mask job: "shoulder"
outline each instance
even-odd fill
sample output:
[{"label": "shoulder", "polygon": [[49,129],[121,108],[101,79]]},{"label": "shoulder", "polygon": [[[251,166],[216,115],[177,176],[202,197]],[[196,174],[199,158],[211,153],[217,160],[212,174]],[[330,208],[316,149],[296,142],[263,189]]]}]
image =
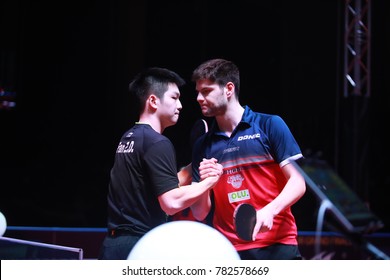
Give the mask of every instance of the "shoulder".
[{"label": "shoulder", "polygon": [[122,141],[126,138],[126,142],[133,141],[139,147],[144,151],[156,151],[160,149],[163,153],[163,151],[171,152],[174,147],[172,142],[165,136],[157,132],[148,125],[140,124],[142,125],[136,125],[124,134]]},{"label": "shoulder", "polygon": [[133,127],[132,131],[135,137],[141,137],[145,139],[146,140],[151,141],[155,143],[161,141],[165,141],[172,142],[166,136],[154,130],[151,126],[142,124],[141,125],[137,125]]},{"label": "shoulder", "polygon": [[273,126],[284,125],[285,123],[283,119],[278,115],[274,114],[270,114],[259,112],[252,111],[248,106],[245,106],[245,113],[244,111],[243,121],[251,124],[255,123],[261,127],[268,127]]}]

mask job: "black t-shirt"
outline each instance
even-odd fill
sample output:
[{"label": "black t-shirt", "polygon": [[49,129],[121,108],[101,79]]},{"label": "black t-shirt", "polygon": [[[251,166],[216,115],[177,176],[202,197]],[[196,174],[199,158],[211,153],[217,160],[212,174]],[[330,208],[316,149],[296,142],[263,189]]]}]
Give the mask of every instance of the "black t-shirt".
[{"label": "black t-shirt", "polygon": [[158,196],[179,186],[177,174],[176,156],[174,146],[168,138],[152,129],[151,125],[137,123],[123,135],[117,149],[114,164],[111,170],[110,181],[108,193],[108,229],[120,227],[131,231],[135,234],[143,234],[166,221],[166,215],[162,210],[158,201]]}]

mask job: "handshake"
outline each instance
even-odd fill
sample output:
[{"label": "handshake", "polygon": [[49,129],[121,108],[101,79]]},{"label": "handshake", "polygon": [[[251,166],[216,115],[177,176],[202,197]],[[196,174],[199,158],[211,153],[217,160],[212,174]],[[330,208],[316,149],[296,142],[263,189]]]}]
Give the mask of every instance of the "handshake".
[{"label": "handshake", "polygon": [[203,159],[201,163],[200,162],[199,170],[200,180],[202,181],[206,179],[210,180],[214,180],[214,184],[218,181],[220,177],[223,173],[223,167],[222,165],[218,163],[217,159],[213,158],[209,159]]}]

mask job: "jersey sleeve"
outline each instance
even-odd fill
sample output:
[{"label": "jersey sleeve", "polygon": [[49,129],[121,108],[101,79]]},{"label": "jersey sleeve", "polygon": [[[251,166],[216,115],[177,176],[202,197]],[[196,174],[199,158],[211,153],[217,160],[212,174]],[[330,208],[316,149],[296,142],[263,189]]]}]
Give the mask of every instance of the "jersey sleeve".
[{"label": "jersey sleeve", "polygon": [[146,167],[149,171],[150,177],[151,185],[155,187],[156,197],[170,190],[178,187],[179,181],[177,175],[176,153],[173,144],[168,140],[164,140],[153,144],[148,150],[145,156],[145,161]]},{"label": "jersey sleeve", "polygon": [[285,122],[280,116],[275,115],[268,121],[270,122],[268,127],[269,131],[268,133],[271,146],[275,159],[279,164],[284,165],[290,159],[297,159],[302,157],[301,150],[289,128]]}]

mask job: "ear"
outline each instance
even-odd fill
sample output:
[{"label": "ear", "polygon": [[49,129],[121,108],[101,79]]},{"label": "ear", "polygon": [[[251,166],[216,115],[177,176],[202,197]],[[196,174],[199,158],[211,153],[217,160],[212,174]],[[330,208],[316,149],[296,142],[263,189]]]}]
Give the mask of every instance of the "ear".
[{"label": "ear", "polygon": [[225,86],[227,98],[229,98],[234,95],[235,87],[233,82],[228,82]]},{"label": "ear", "polygon": [[157,109],[158,99],[158,97],[153,94],[152,95],[151,94],[147,100],[147,102],[148,106],[153,107],[151,108]]}]

